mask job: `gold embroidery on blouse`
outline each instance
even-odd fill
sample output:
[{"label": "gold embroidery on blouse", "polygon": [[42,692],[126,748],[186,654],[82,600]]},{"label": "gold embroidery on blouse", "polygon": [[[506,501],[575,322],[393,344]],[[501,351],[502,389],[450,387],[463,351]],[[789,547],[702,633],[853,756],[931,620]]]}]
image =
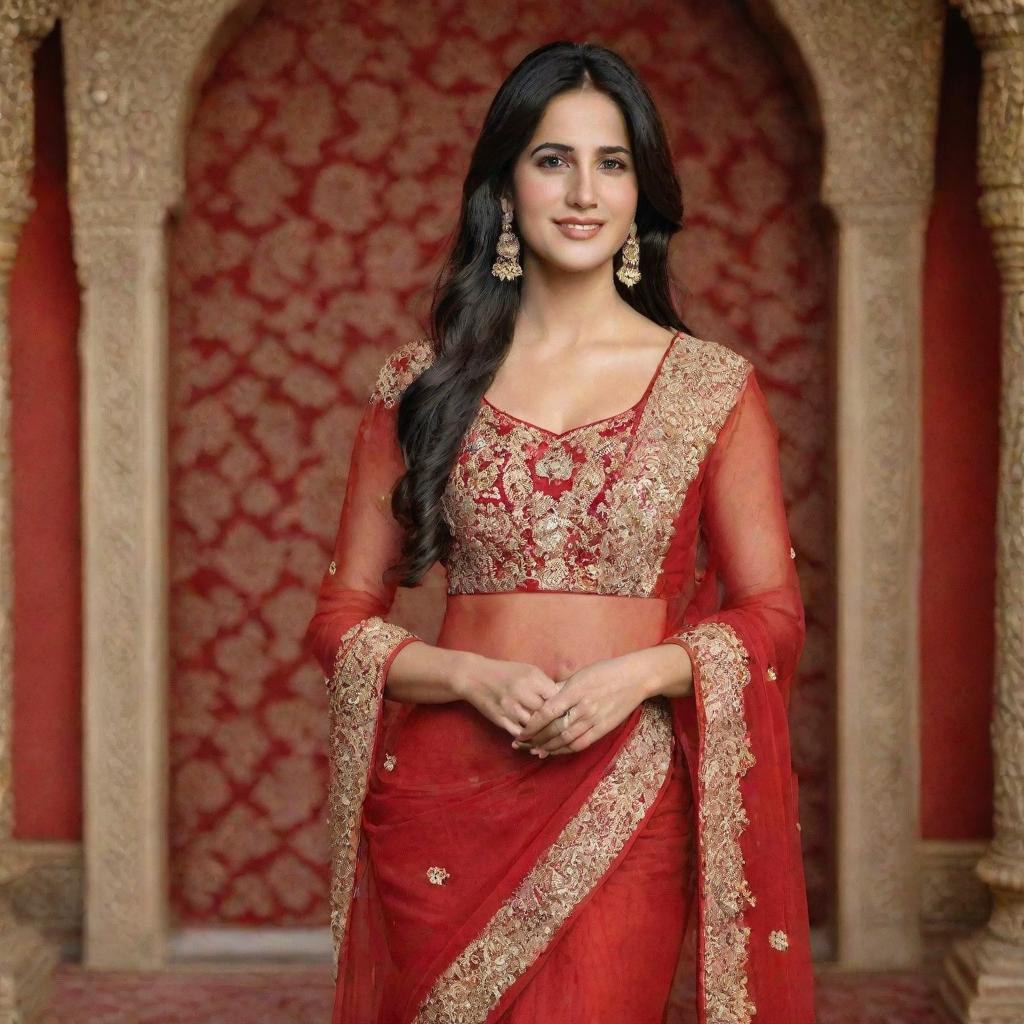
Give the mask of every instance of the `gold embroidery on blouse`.
[{"label": "gold embroidery on blouse", "polygon": [[328,571],[331,576],[335,575],[337,570],[337,566],[336,561],[332,560],[329,564]]},{"label": "gold embroidery on blouse", "polygon": [[700,785],[698,829],[704,867],[705,903],[703,972],[707,1022],[717,1024],[749,1024],[756,1011],[747,989],[747,952],[750,928],[742,923],[745,907],[757,905],[744,873],[745,862],[739,838],[749,821],[742,799],[740,779],[756,761],[751,749],[745,722],[743,690],[750,682],[749,656],[738,634],[726,623],[708,621],[676,634],[693,652],[697,665],[704,724],[701,730],[698,777]]},{"label": "gold embroidery on blouse", "polygon": [[[484,402],[468,434],[468,440],[484,442],[471,450],[465,444],[447,484],[442,503],[453,537],[448,564],[448,593],[515,591],[532,584],[535,589],[565,590],[582,581],[588,590],[598,581],[599,558],[593,549],[596,540],[608,528],[608,509],[600,501],[609,471],[624,457],[632,438],[628,431],[616,430],[620,417],[579,428],[560,438],[550,438]],[[534,484],[530,470],[551,482],[544,487]]]},{"label": "gold embroidery on blouse", "polygon": [[438,866],[432,866],[427,870],[427,875],[431,883],[437,885],[442,885],[451,876],[444,867]]},{"label": "gold embroidery on blouse", "polygon": [[[651,596],[672,538],[677,512],[735,402],[752,367],[749,361],[727,347],[679,333],[643,405],[556,436],[483,402],[465,437],[442,498],[442,510],[453,538],[447,564],[449,594],[487,593],[532,589]],[[622,429],[636,419],[635,430]]]},{"label": "gold embroidery on blouse", "polygon": [[769,942],[775,950],[784,951],[788,948],[788,938],[785,931],[781,930],[773,930],[769,936]]},{"label": "gold embroidery on blouse", "polygon": [[396,766],[397,760],[395,755],[391,753],[386,753],[383,766],[386,771],[392,772]]},{"label": "gold embroidery on blouse", "polygon": [[509,987],[531,966],[572,911],[602,877],[630,835],[636,830],[663,784],[671,762],[673,743],[671,714],[665,701],[646,701],[635,728],[610,767],[570,822],[477,936],[446,966],[419,1007],[414,1024],[483,1023]]},{"label": "gold embroidery on blouse", "polygon": [[766,675],[768,679],[772,681],[776,681],[777,677],[777,673],[773,666],[769,665],[766,670]]},{"label": "gold embroidery on blouse", "polygon": [[381,401],[386,407],[392,407],[397,403],[405,389],[411,381],[430,365],[434,358],[433,351],[427,338],[420,338],[400,346],[389,353],[379,371],[375,385],[370,396],[370,402]]},{"label": "gold embroidery on blouse", "polygon": [[328,750],[329,754],[328,822],[331,845],[331,872],[330,891],[332,940],[334,952],[333,971],[336,980],[338,959],[351,903],[363,801],[365,797],[378,717],[381,709],[383,684],[381,668],[386,657],[398,642],[411,635],[408,631],[377,616],[371,616],[354,624],[341,638],[335,657],[332,676],[326,680],[329,708]]}]

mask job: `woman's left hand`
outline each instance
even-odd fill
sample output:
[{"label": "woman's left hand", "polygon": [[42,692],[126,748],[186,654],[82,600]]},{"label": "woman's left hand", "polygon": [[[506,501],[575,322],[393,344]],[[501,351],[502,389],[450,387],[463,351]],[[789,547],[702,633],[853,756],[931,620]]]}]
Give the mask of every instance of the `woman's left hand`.
[{"label": "woman's left hand", "polygon": [[[528,747],[540,757],[582,751],[622,723],[643,700],[660,695],[668,697],[685,697],[693,691],[693,668],[688,652],[676,643],[662,643],[594,663],[578,670],[563,681],[557,694],[548,697],[522,728],[513,747]],[[571,712],[569,726],[564,728],[558,720],[570,708]]]},{"label": "woman's left hand", "polygon": [[[621,724],[644,699],[651,695],[650,675],[644,659],[637,657],[645,652],[637,652],[592,663],[578,670],[564,680],[558,693],[547,699],[522,728],[514,745],[518,747],[531,746],[541,757],[582,751]],[[571,709],[570,721],[567,728],[558,719]]]}]

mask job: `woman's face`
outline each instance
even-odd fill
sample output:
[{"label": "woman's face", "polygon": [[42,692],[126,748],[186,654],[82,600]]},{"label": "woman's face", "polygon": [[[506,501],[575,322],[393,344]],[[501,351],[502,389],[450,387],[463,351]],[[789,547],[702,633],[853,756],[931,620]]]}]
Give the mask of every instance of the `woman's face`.
[{"label": "woman's face", "polygon": [[[532,138],[519,157],[514,168],[512,201],[525,264],[533,258],[565,272],[589,271],[610,262],[626,238],[637,208],[638,188],[626,122],[617,104],[605,94],[591,88],[558,94],[549,103]],[[601,226],[575,232],[558,224],[568,220],[593,221]]]}]

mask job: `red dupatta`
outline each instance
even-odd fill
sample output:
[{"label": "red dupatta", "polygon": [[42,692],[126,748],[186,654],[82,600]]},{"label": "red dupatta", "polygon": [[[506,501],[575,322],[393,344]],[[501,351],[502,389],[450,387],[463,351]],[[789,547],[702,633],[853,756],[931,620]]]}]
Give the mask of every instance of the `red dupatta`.
[{"label": "red dupatta", "polygon": [[[623,725],[584,752],[521,767],[514,778],[523,794],[538,771],[546,771],[544,801],[531,805],[531,819],[544,823],[527,836],[507,831],[501,844],[482,834],[476,857],[489,890],[474,908],[459,907],[422,959],[367,976],[379,961],[360,956],[387,928],[372,924],[375,879],[367,853],[364,810],[368,787],[387,779],[389,753],[381,739],[396,734],[410,710],[382,698],[388,670],[396,653],[419,637],[384,619],[395,593],[382,571],[396,559],[400,540],[389,509],[390,489],[404,466],[394,438],[395,407],[403,389],[431,360],[423,344],[404,345],[387,359],[359,426],[335,549],[307,637],[325,669],[330,700],[332,923],[339,985],[335,1020],[494,1021],[543,962],[558,935],[629,849],[656,799],[666,775],[674,735],[686,755],[697,814],[697,1020],[707,1024],[765,1024],[805,1024],[813,1019],[813,989],[794,774],[791,770],[787,719],[788,693],[804,639],[804,617],[782,498],[775,427],[749,362],[726,348],[683,335],[686,342],[669,360],[633,443],[639,455],[634,479],[673,513],[665,552],[648,595],[665,603],[661,627],[639,626],[630,640],[638,647],[666,641],[684,646],[694,666],[694,692],[686,698],[644,702]],[[480,715],[460,702],[445,708],[459,749],[473,748]],[[399,1009],[386,1009],[377,988],[386,976],[390,986],[407,982]],[[709,560],[695,593],[693,556],[698,533]],[[390,825],[383,797],[379,806],[380,850]],[[430,884],[444,885],[446,869],[438,866]],[[440,813],[456,815],[458,803]],[[353,930],[361,948],[352,952]]]},{"label": "red dupatta", "polygon": [[701,587],[665,640],[685,647],[694,667],[694,700],[673,700],[677,729],[684,745],[699,809],[698,996],[704,1022],[731,1022],[805,1022],[814,1020],[814,989],[798,810],[798,782],[792,767],[787,714],[791,688],[805,638],[804,610],[787,522],[779,468],[778,431],[751,368],[744,387],[717,436],[703,472],[701,526],[709,561]]}]

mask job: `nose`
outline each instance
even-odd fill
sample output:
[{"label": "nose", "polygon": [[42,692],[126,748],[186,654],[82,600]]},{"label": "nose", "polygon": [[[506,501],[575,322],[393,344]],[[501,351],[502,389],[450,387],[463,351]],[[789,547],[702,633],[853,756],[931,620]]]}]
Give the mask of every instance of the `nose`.
[{"label": "nose", "polygon": [[596,205],[594,190],[594,183],[591,171],[584,166],[578,164],[569,178],[569,188],[566,201],[571,205],[580,209],[586,209]]}]

